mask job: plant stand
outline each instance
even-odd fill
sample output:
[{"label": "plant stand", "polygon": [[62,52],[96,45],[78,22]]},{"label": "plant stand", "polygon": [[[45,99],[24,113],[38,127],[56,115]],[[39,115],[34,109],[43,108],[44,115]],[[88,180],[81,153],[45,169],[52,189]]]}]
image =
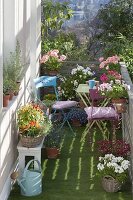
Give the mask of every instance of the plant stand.
[{"label": "plant stand", "polygon": [[[42,140],[41,144],[36,147],[32,148],[23,147],[20,141],[17,146],[17,147],[19,155],[18,154],[19,162],[19,169],[21,173],[22,173],[25,167],[25,157],[28,156],[33,156],[35,160],[36,158],[41,164],[41,149],[43,145],[44,140]],[[38,165],[36,167],[36,162],[34,163],[35,165],[35,169]]]}]

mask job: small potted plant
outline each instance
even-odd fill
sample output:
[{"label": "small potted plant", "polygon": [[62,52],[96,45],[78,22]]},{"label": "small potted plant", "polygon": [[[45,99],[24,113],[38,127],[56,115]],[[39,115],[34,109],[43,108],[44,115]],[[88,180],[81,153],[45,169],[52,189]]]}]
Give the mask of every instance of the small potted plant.
[{"label": "small potted plant", "polygon": [[68,121],[69,119],[73,125],[74,126],[81,126],[81,125],[86,123],[87,121],[87,115],[85,111],[83,110],[85,109],[79,108],[73,108],[69,113],[68,117]]},{"label": "small potted plant", "polygon": [[112,103],[114,104],[116,108],[118,113],[125,112],[126,110],[126,104],[128,96],[128,90],[130,89],[128,85],[123,81],[119,80],[114,80],[116,81],[110,81],[110,83],[104,83],[99,85],[98,89],[101,93],[101,95],[105,96],[110,99],[111,99]]},{"label": "small potted plant", "polygon": [[103,157],[99,157],[99,162],[97,166],[98,172],[98,173],[102,179],[102,185],[105,191],[110,192],[116,192],[120,190],[123,183],[126,181],[128,173],[128,169],[130,165],[130,162],[122,157],[116,157],[112,154],[105,154],[105,156]]},{"label": "small potted plant", "polygon": [[10,81],[8,79],[4,79],[3,82],[3,107],[7,107],[9,102],[10,94],[9,89],[10,85]]},{"label": "small potted plant", "polygon": [[43,55],[42,56],[40,60],[40,64],[44,64],[41,66],[44,67],[45,70],[48,71],[49,71],[49,75],[57,75],[58,71],[61,69],[62,63],[65,59],[66,61],[66,56],[64,55],[59,55],[59,50],[55,49],[53,50],[52,50]]},{"label": "small potted plant", "polygon": [[58,154],[59,156],[60,148],[59,150],[60,146],[61,138],[59,134],[53,130],[52,130],[50,134],[48,135],[47,136],[44,142],[45,147],[46,149],[47,157],[51,159],[53,159],[57,158]]},{"label": "small potted plant", "polygon": [[45,136],[48,134],[52,127],[52,126],[51,122],[43,112],[40,107],[37,103],[27,103],[27,104],[19,108],[19,109],[17,113],[17,118],[19,133],[21,142],[23,146],[30,148],[30,147],[34,147],[40,144]]}]

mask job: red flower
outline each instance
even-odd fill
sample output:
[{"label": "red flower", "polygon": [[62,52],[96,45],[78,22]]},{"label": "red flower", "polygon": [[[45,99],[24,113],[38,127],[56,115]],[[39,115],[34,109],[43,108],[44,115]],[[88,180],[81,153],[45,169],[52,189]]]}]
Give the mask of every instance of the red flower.
[{"label": "red flower", "polygon": [[116,156],[127,156],[127,155],[130,151],[130,145],[124,141],[122,140],[117,140],[114,142],[106,140],[101,140],[103,141],[98,141],[98,149],[101,154],[102,152],[102,155],[108,154],[112,154],[111,153]]}]

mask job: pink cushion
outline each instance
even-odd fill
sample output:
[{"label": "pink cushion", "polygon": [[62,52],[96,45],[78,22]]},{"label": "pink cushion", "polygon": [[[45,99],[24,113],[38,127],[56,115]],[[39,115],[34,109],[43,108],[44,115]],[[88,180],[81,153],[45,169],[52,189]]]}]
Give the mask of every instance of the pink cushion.
[{"label": "pink cushion", "polygon": [[77,105],[77,102],[75,101],[56,101],[52,107],[54,109],[60,110],[61,109],[69,108],[73,107]]},{"label": "pink cushion", "polygon": [[118,115],[114,108],[110,107],[87,107],[83,109],[86,111],[86,112],[88,116],[87,120],[88,118],[88,120],[91,119],[99,119],[103,118],[104,119],[113,118],[117,118],[118,116]]}]

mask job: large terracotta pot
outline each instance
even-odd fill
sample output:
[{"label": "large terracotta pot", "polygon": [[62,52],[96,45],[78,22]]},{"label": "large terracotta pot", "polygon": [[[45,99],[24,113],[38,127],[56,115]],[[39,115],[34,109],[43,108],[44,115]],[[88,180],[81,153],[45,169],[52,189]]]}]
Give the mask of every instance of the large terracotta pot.
[{"label": "large terracotta pot", "polygon": [[47,157],[51,159],[53,159],[57,158],[57,157],[59,154],[59,148],[54,147],[52,148],[46,147]]},{"label": "large terracotta pot", "polygon": [[3,107],[7,107],[9,102],[10,95],[3,95]]},{"label": "large terracotta pot", "polygon": [[112,103],[113,103],[117,111],[117,113],[125,113],[127,108],[127,99],[123,98],[119,99],[112,99]]}]

